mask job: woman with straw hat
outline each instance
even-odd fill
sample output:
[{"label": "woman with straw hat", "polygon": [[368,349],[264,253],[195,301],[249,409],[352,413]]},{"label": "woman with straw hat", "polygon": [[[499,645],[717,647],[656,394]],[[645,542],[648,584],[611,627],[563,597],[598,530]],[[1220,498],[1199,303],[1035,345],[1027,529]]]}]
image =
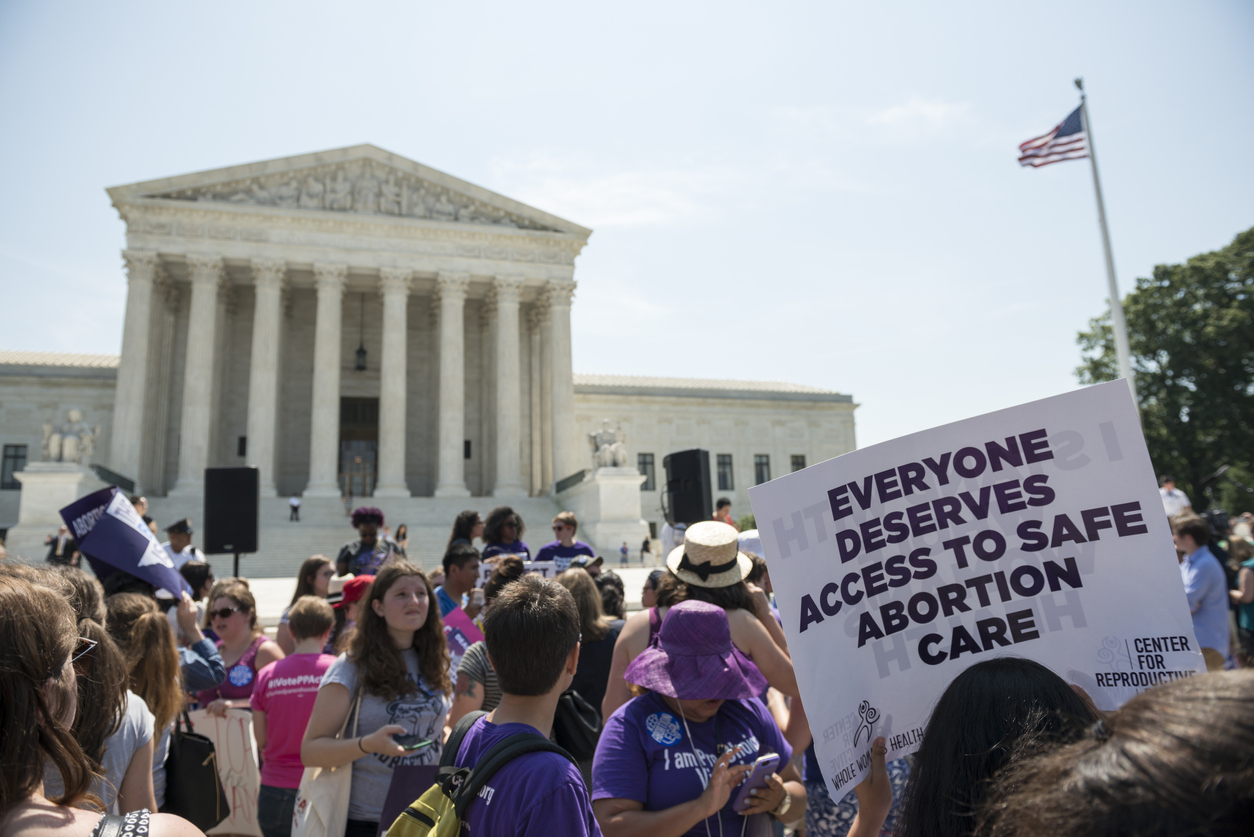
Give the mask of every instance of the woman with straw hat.
[{"label": "woman with straw hat", "polygon": [[626,622],[615,647],[606,695],[602,703],[602,716],[607,717],[631,698],[628,683],[623,678],[628,666],[657,636],[669,607],[685,600],[699,600],[718,606],[726,612],[733,644],[761,671],[769,685],[792,697],[799,694],[791,662],[783,644],[782,633],[768,610],[761,608],[744,580],[752,568],[752,559],[738,549],[738,534],[734,528],[715,520],[695,523],[685,531],[683,544],[669,554],[666,561],[668,572],[658,583],[657,606],[632,615]]},{"label": "woman with straw hat", "polygon": [[[605,724],[593,763],[592,808],[605,837],[648,832],[651,837],[766,835],[773,833],[772,817],[782,822],[795,822],[805,814],[805,789],[796,767],[788,764],[793,751],[765,707],[756,698],[768,685],[760,672],[733,644],[726,611],[702,601],[685,601],[673,606],[654,643],[633,660],[626,673],[628,679],[648,691],[617,709]],[[754,785],[738,807],[735,792],[760,756],[778,755],[776,770]]]}]

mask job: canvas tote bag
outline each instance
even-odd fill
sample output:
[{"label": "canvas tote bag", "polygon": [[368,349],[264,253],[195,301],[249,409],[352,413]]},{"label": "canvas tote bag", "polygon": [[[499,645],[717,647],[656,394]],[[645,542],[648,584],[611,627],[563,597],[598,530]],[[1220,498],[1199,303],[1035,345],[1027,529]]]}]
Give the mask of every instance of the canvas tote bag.
[{"label": "canvas tote bag", "polygon": [[[335,768],[306,767],[302,776],[294,806],[291,837],[344,837],[350,797],[353,761]],[[356,737],[361,694],[359,685],[355,700],[336,738],[343,738],[350,717],[353,717],[353,737]]]}]

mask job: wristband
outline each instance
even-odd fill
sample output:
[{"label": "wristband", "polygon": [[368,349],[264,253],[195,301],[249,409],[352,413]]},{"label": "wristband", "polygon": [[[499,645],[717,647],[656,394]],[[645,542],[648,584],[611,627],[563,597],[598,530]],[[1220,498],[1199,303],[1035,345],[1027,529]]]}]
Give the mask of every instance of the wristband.
[{"label": "wristband", "polygon": [[365,754],[370,754],[364,748],[363,742],[364,736],[358,738],[359,749]]}]

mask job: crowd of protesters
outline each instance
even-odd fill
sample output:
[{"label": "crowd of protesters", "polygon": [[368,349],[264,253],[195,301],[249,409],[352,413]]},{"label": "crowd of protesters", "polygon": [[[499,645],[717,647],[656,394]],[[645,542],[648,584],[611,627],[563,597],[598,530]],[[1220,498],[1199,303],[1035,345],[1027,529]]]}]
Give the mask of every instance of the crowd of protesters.
[{"label": "crowd of protesters", "polygon": [[[1164,493],[1196,635],[1211,673],[1150,688],[1113,713],[1100,713],[1083,692],[1036,662],[1007,656],[970,665],[939,697],[915,755],[887,763],[884,738],[873,741],[870,775],[844,798],[832,799],[818,761],[767,569],[752,533],[739,533],[722,499],[714,519],[671,530],[674,541],[640,591],[640,610],[628,614],[625,584],[579,536],[576,515],[563,511],[552,520],[553,541],[531,553],[522,516],[508,506],[456,516],[439,569],[429,574],[408,560],[406,526],[390,537],[381,510],[362,506],[351,513],[357,536],[330,558],[318,554],[303,562],[273,638],[262,629],[254,596],[244,578],[217,578],[194,545],[190,520],[175,521],[163,546],[193,591],[174,598],[121,571],[99,580],[79,567],[77,545],[63,531],[49,537],[48,567],[0,562],[0,834],[199,834],[195,826],[168,813],[165,767],[172,734],[186,708],[250,712],[261,774],[254,807],[264,837],[288,837],[309,768],[348,770],[351,780],[334,832],[356,837],[415,835],[424,792],[442,769],[471,768],[513,740],[532,743],[493,774],[460,813],[464,833],[674,837],[783,834],[1025,837],[1050,834],[1246,834],[1254,821],[1254,670],[1230,671],[1254,660],[1254,550],[1247,527],[1223,528],[1193,514],[1184,495],[1164,480]],[[452,660],[444,627],[458,609],[484,636]],[[553,570],[549,580],[532,571],[539,563]]]}]

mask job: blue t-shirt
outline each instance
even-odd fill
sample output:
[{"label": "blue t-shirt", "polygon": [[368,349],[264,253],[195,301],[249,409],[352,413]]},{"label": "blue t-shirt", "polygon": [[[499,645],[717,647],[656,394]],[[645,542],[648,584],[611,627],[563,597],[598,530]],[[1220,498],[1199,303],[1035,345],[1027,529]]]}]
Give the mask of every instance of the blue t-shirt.
[{"label": "blue t-shirt", "polygon": [[482,553],[482,559],[485,560],[496,555],[517,555],[525,561],[531,561],[530,552],[528,546],[521,539],[510,544],[491,544],[486,546]]},{"label": "blue t-shirt", "polygon": [[454,600],[444,589],[442,585],[435,588],[435,594],[440,606],[441,618],[445,617],[453,610],[460,606],[460,603]]},{"label": "blue t-shirt", "polygon": [[[792,751],[767,709],[757,699],[725,700],[715,718],[701,723],[688,719],[687,726],[695,740],[690,741],[683,722],[662,697],[652,692],[623,704],[606,722],[594,756],[592,799],[617,798],[642,802],[646,811],[660,811],[700,797],[719,752],[718,744],[741,747],[731,765],[751,764],[761,755],[777,752],[781,757],[778,773],[790,760]],[[723,834],[740,834],[746,819],[732,809],[736,794],[732,793],[720,814]],[[769,813],[748,817],[746,835],[773,834]],[[706,820],[685,832],[696,837],[706,837]],[[708,824],[710,833],[719,833],[718,822]]]},{"label": "blue t-shirt", "polygon": [[1209,647],[1223,655],[1227,655],[1229,643],[1228,615],[1229,605],[1227,579],[1222,566],[1206,546],[1202,546],[1180,563],[1180,570],[1198,644],[1204,648]]},{"label": "blue t-shirt", "polygon": [[595,557],[595,551],[587,544],[577,540],[571,547],[563,547],[559,541],[555,541],[541,547],[536,556],[535,561],[555,561],[555,571],[559,573],[568,569],[571,560],[580,555]]},{"label": "blue t-shirt", "polygon": [[[593,814],[589,797],[578,768],[562,755],[550,752],[536,752],[520,756],[505,765],[493,776],[467,808],[462,825],[463,834],[515,835],[519,837],[561,835],[600,837],[601,833]],[[503,738],[516,733],[540,734],[539,730],[522,723],[492,724],[484,717],[476,721],[463,740],[455,764],[460,767],[472,765]]]}]

